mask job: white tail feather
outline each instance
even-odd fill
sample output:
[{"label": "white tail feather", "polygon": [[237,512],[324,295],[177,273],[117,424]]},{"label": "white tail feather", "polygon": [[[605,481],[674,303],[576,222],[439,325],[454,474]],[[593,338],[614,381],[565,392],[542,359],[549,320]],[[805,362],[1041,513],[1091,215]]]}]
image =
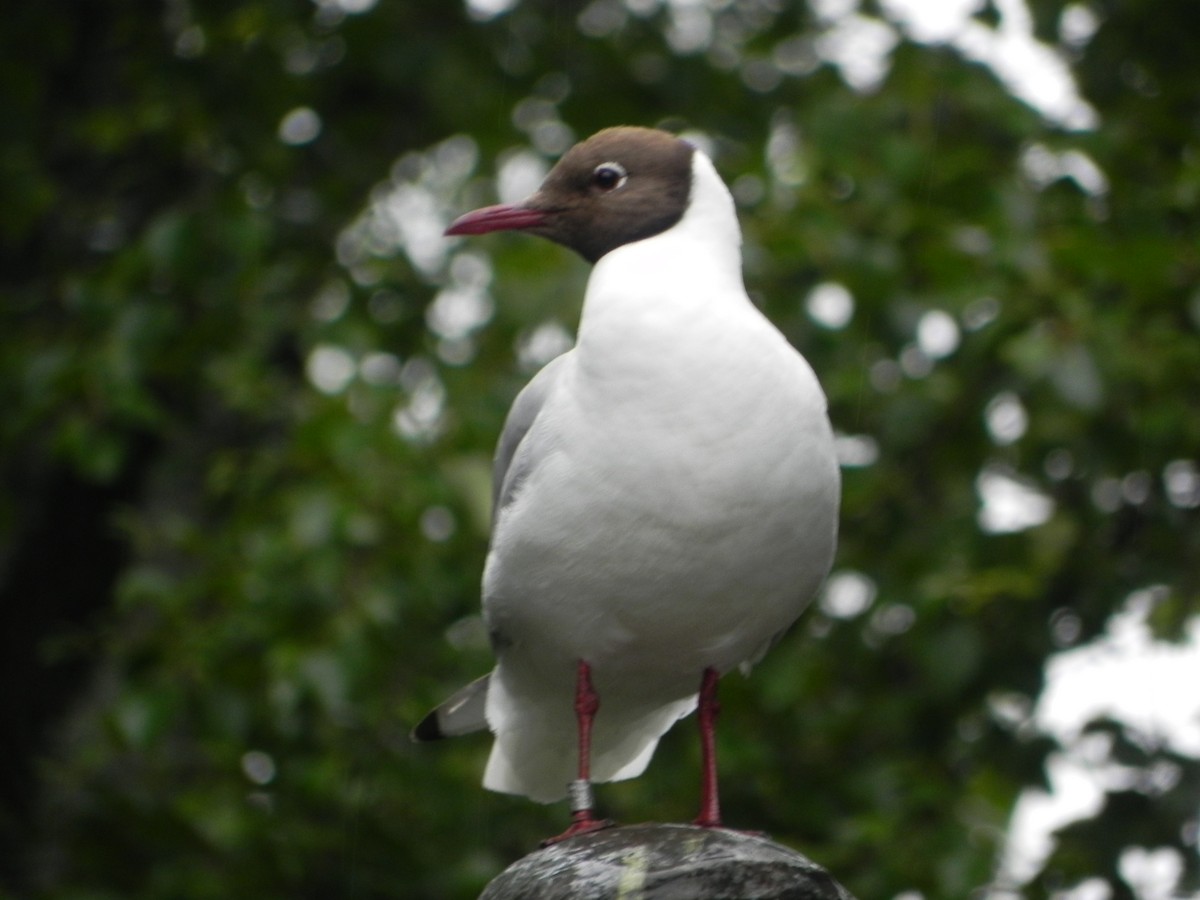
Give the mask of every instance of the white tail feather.
[{"label": "white tail feather", "polygon": [[[516,703],[498,669],[493,675],[488,695],[487,718],[496,738],[486,768],[483,783],[488,790],[527,796],[540,803],[552,803],[566,796],[568,783],[577,777],[578,757],[577,725],[570,694],[561,692],[554,698],[541,698],[539,703]],[[594,783],[634,778],[644,771],[660,739],[673,723],[696,708],[696,695],[653,707],[624,698],[606,703],[603,697],[594,723],[592,739],[591,772]]]}]

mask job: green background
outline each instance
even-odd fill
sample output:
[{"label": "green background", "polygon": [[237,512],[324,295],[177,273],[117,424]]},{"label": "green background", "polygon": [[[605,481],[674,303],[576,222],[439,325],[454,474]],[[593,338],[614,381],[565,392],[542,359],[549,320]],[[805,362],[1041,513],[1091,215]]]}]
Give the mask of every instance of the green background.
[{"label": "green background", "polygon": [[[0,894],[61,898],[474,897],[489,878],[563,825],[566,811],[480,789],[487,738],[417,747],[406,734],[427,708],[490,664],[476,615],[487,522],[488,460],[507,405],[536,365],[541,338],[573,329],[588,268],[559,247],[509,235],[459,244],[430,236],[428,224],[496,199],[495,173],[554,159],[564,139],[619,123],[702,132],[740,202],[750,292],[821,375],[838,431],[867,438],[873,462],[846,468],[839,569],[870,578],[871,608],[844,617],[816,607],[748,679],[726,678],[720,747],[727,821],[766,832],[820,861],[861,898],[986,896],[1018,793],[1039,785],[1054,742],[1029,724],[1049,654],[1091,640],[1133,591],[1156,587],[1150,622],[1161,639],[1178,639],[1197,606],[1200,513],[1185,484],[1200,449],[1200,85],[1191,2],[1088,2],[1099,29],[1070,47],[1059,38],[1064,3],[1032,1],[1034,34],[1063,55],[1098,125],[1071,132],[1014,98],[992,72],[951,48],[899,39],[880,85],[857,91],[821,56],[832,21],[780,0],[661,4],[519,2],[495,15],[455,3],[382,1],[358,12],[293,0],[187,3],[17,4],[6,13],[1,56],[0,467]],[[1174,775],[1111,790],[1099,815],[1068,827],[1027,895],[1037,898],[1099,876],[1117,899],[1136,896],[1116,871],[1123,847],[1177,847],[1186,865],[1181,889],[1200,890],[1196,843],[1200,764],[1108,719],[1092,724],[1125,766]],[[697,798],[698,753],[690,720],[668,735],[644,778],[599,789],[603,812],[626,822],[688,820]],[[1034,528],[995,534],[979,526],[981,472],[1015,477],[1053,500],[1053,514]],[[823,328],[805,309],[814,286],[843,284],[856,304],[844,329]],[[1036,173],[1042,152],[1083,151],[1106,176],[1104,187]],[[918,326],[933,309],[953,316],[962,340],[946,358],[922,357]],[[1007,444],[986,423],[996,397],[1020,401],[1028,427]],[[466,320],[448,321],[428,312],[443,291],[467,287]],[[981,3],[976,27],[1010,28],[1013,15]]]}]

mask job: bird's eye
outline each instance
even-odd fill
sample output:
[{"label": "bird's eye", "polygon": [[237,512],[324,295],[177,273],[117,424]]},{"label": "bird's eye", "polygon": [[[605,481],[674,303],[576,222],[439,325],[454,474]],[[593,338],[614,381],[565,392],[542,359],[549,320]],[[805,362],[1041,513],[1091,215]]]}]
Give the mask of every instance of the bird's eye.
[{"label": "bird's eye", "polygon": [[622,186],[627,180],[627,173],[623,166],[616,162],[605,162],[595,168],[592,175],[592,183],[601,190],[607,192],[614,190]]}]

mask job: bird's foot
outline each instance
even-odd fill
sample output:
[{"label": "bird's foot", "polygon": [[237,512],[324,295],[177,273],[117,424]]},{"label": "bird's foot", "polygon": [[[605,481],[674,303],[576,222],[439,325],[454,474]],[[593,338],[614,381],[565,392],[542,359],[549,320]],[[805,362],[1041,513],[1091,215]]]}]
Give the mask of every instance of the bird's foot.
[{"label": "bird's foot", "polygon": [[[616,826],[612,820],[600,819],[595,816],[592,787],[590,782],[582,772],[580,777],[568,785],[572,823],[562,834],[549,838],[541,842],[540,847],[546,847],[576,836]],[[587,677],[583,670],[587,664],[581,664],[581,677]]]},{"label": "bird's foot", "polygon": [[539,847],[547,847],[579,835],[586,834],[616,826],[613,820],[596,818],[591,810],[583,810],[572,814],[573,820],[571,825],[561,834],[545,839],[540,843]]}]

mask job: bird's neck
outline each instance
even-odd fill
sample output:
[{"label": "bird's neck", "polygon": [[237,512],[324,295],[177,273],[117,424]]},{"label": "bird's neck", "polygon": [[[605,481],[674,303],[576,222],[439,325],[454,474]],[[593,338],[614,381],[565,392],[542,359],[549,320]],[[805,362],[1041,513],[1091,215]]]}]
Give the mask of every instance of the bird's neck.
[{"label": "bird's neck", "polygon": [[626,402],[642,393],[672,398],[676,387],[696,384],[710,378],[714,362],[731,352],[747,317],[762,317],[745,294],[741,276],[740,235],[731,197],[707,160],[699,154],[690,207],[677,225],[658,235],[617,248],[598,261],[590,279],[579,328],[575,357],[580,396],[626,397]]},{"label": "bird's neck", "polygon": [[749,305],[741,279],[741,236],[732,199],[708,158],[697,152],[693,164],[693,184],[688,208],[678,223],[660,234],[616,248],[598,261],[590,278],[579,330],[580,349],[586,351],[589,342],[610,345],[646,338],[668,340],[683,336],[689,322],[717,314],[741,314]]}]

